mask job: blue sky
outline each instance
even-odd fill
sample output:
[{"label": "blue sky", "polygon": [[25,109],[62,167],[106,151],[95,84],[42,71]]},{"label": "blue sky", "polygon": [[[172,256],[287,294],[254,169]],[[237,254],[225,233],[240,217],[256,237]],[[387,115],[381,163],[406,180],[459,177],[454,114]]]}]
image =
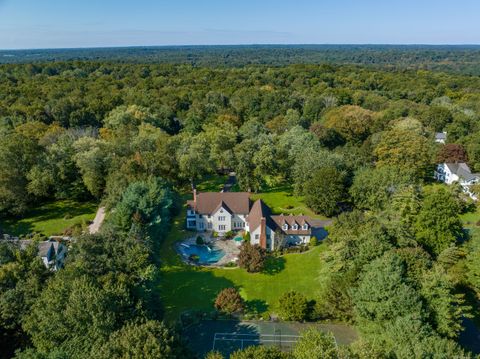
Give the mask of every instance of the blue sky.
[{"label": "blue sky", "polygon": [[0,0],[0,49],[117,46],[216,44],[325,44],[329,43],[340,44],[480,44],[480,0],[316,0],[168,0]]}]

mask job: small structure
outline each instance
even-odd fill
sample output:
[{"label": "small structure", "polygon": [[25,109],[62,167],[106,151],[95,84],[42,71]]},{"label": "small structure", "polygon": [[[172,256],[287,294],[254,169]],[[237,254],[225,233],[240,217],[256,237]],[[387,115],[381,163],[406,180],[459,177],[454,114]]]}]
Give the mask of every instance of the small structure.
[{"label": "small structure", "polygon": [[[46,268],[50,269],[54,271],[63,268],[67,251],[67,246],[60,241],[50,237],[48,240],[39,242],[37,243],[38,255],[41,259]],[[12,237],[8,235],[4,235],[1,240],[9,242],[16,246],[21,250],[25,249],[35,241],[28,239],[20,239],[17,237]],[[70,237],[62,237],[62,240],[70,240]]]},{"label": "small structure", "polygon": [[60,242],[52,239],[38,243],[38,254],[44,263],[45,267],[53,270],[57,270],[63,268],[66,255],[67,251],[67,247]]},{"label": "small structure", "polygon": [[198,193],[194,188],[193,195],[193,200],[187,202],[187,215],[186,224],[187,228],[199,231],[214,231],[222,235],[230,231],[244,231],[250,233],[250,240],[252,244],[258,244],[263,248],[271,250],[290,245],[308,244],[312,235],[312,231],[322,228],[324,223],[314,220],[307,216],[301,215],[272,215],[270,208],[260,199],[254,202],[250,201],[250,193],[244,192],[210,192]]},{"label": "small structure", "polygon": [[435,141],[436,143],[445,144],[447,139],[447,132],[437,132],[435,135]]},{"label": "small structure", "polygon": [[454,183],[459,183],[465,193],[469,195],[472,199],[477,200],[477,197],[470,191],[470,186],[479,182],[480,174],[472,173],[469,167],[466,163],[460,162],[462,163],[446,163],[438,164],[436,169],[434,173],[434,178],[439,181],[450,185]]}]

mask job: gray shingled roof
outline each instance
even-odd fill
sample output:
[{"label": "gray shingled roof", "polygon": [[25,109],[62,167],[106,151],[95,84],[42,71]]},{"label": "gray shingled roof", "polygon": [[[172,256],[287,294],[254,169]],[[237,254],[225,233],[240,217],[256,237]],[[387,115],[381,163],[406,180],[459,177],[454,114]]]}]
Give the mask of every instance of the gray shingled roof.
[{"label": "gray shingled roof", "polygon": [[447,136],[446,133],[442,132],[437,132],[435,135],[435,139],[440,140],[446,140]]},{"label": "gray shingled roof", "polygon": [[466,163],[448,163],[444,164],[449,168],[450,171],[466,181],[470,181],[476,178],[476,175],[472,173],[470,169]]}]

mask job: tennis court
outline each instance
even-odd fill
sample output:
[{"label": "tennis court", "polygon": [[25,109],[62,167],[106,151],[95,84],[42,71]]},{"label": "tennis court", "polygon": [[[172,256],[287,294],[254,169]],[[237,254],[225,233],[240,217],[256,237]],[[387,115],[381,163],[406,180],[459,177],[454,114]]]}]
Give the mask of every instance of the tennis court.
[{"label": "tennis court", "polygon": [[197,353],[202,357],[211,350],[216,350],[227,356],[237,350],[242,349],[248,346],[257,345],[276,346],[283,350],[290,351],[300,336],[300,333],[310,327],[314,327],[320,330],[333,332],[337,345],[348,344],[356,339],[356,332],[350,327],[345,325],[337,324],[300,323],[278,322],[262,321],[206,320],[186,329],[184,334],[192,350]]}]

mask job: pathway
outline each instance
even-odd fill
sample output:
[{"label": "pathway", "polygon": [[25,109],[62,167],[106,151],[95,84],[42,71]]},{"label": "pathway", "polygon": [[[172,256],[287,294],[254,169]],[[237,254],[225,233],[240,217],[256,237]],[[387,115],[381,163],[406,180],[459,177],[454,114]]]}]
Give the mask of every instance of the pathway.
[{"label": "pathway", "polygon": [[105,207],[99,207],[97,211],[96,215],[92,223],[89,227],[89,233],[92,234],[96,233],[99,231],[100,227],[104,220],[105,216]]},{"label": "pathway", "polygon": [[230,171],[229,176],[221,191],[222,192],[230,192],[231,188],[235,185],[236,181],[236,174],[235,172],[231,172]]}]

